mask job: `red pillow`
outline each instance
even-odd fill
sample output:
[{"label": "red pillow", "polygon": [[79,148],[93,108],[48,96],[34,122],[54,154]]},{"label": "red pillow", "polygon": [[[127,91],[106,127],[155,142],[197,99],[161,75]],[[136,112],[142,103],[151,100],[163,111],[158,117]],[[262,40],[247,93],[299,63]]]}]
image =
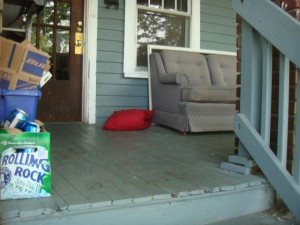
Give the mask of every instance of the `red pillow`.
[{"label": "red pillow", "polygon": [[151,124],[151,120],[153,116],[153,111],[149,110],[137,109],[131,109],[127,110],[115,111],[107,120],[104,126],[103,125],[103,129],[110,130],[127,131],[136,130],[140,130],[148,128]]}]

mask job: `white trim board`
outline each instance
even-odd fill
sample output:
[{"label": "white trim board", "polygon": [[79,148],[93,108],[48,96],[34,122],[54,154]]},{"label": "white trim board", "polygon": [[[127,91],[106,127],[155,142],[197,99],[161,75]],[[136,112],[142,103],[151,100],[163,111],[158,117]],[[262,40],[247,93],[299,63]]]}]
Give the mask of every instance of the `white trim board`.
[{"label": "white trim board", "polygon": [[89,124],[93,124],[96,123],[96,70],[97,64],[96,60],[97,54],[97,30],[94,28],[97,27],[98,21],[98,0],[90,0],[85,2],[85,8],[84,39],[83,48],[84,46],[83,63],[82,86],[82,121]]},{"label": "white trim board", "polygon": [[179,47],[162,46],[158,45],[148,45],[148,89],[149,107],[150,111],[152,108],[152,97],[151,86],[150,62],[150,55],[153,51],[154,50],[171,50],[184,51],[200,53],[205,54],[215,54],[228,55],[235,56],[237,55],[236,52],[223,51],[204,49],[187,48]]}]

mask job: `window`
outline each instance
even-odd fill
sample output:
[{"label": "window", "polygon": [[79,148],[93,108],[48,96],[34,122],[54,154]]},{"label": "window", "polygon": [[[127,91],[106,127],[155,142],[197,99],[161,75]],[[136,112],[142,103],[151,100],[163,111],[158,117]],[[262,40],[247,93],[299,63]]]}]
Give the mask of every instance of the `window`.
[{"label": "window", "polygon": [[200,0],[133,0],[131,1],[125,1],[125,29],[124,52],[124,71],[125,77],[146,78],[148,77],[147,70],[147,45],[152,44],[158,45],[182,47],[199,48],[200,44]]},{"label": "window", "polygon": [[147,45],[152,44],[168,46],[185,47],[189,47],[189,25],[190,13],[188,13],[188,4],[187,0],[153,0],[149,1],[145,0],[137,0],[138,13],[137,22],[137,60],[136,64],[137,68],[147,68]]}]

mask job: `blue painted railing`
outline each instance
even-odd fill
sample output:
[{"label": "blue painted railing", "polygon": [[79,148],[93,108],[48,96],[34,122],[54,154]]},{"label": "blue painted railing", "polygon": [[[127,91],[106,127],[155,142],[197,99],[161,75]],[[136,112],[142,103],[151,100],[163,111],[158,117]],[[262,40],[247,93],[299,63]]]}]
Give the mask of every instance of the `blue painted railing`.
[{"label": "blue painted railing", "polygon": [[[300,23],[284,11],[269,0],[232,0],[233,8],[242,18],[241,74],[240,112],[236,114],[234,130],[240,141],[239,155],[243,156],[250,155],[254,159],[270,182],[289,208],[296,218],[300,221],[300,74]],[[292,176],[286,169],[288,130],[289,74],[289,67],[290,61],[296,65],[298,69],[298,77],[297,96],[298,102],[296,110],[296,120],[294,164]],[[279,74],[279,98],[278,119],[277,154],[274,154],[270,146],[271,108],[272,84],[272,47],[274,46],[280,51]]]}]

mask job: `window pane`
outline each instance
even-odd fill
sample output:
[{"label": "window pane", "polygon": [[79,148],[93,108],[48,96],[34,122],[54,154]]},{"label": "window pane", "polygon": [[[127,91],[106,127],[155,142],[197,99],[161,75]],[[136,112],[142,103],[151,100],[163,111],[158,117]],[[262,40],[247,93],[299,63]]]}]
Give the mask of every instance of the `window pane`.
[{"label": "window pane", "polygon": [[42,27],[40,30],[39,44],[39,48],[43,51],[48,52],[46,53],[51,53],[53,52],[52,47],[53,49],[53,29],[48,27]]},{"label": "window pane", "polygon": [[57,8],[57,12],[58,18],[57,24],[61,26],[70,26],[70,17],[71,11],[70,13],[71,8],[71,4],[70,3],[62,2],[58,2]]},{"label": "window pane", "polygon": [[42,12],[41,15],[41,19],[42,23],[47,24],[55,24],[53,23],[54,19],[54,2],[50,1],[52,2],[47,2],[46,6],[44,7]]},{"label": "window pane", "polygon": [[151,0],[150,2],[150,6],[157,8],[161,8],[162,6],[162,0]]},{"label": "window pane", "polygon": [[32,26],[31,33],[31,42],[35,47],[36,45],[37,39],[36,38],[37,34],[36,31],[37,33],[36,28],[35,26]]},{"label": "window pane", "polygon": [[55,76],[56,80],[69,80],[69,54],[62,53],[64,54],[57,54],[56,57],[56,67]]},{"label": "window pane", "polygon": [[188,10],[188,2],[187,4],[188,0],[177,0],[177,11],[187,12]]},{"label": "window pane", "polygon": [[137,0],[137,4],[140,5],[148,6],[148,0]]},{"label": "window pane", "polygon": [[59,29],[58,31],[57,29],[56,48],[56,53],[69,53],[69,39],[70,37],[69,30],[65,30]]},{"label": "window pane", "polygon": [[175,0],[165,0],[164,3],[164,8],[167,9],[171,9],[175,10]]},{"label": "window pane", "polygon": [[189,27],[189,23],[186,17],[160,13],[141,10],[139,10],[138,13],[137,38],[137,66],[147,66],[147,44],[153,44],[169,46],[174,46],[183,47],[188,46],[187,39],[188,41],[188,32],[187,27]]}]

